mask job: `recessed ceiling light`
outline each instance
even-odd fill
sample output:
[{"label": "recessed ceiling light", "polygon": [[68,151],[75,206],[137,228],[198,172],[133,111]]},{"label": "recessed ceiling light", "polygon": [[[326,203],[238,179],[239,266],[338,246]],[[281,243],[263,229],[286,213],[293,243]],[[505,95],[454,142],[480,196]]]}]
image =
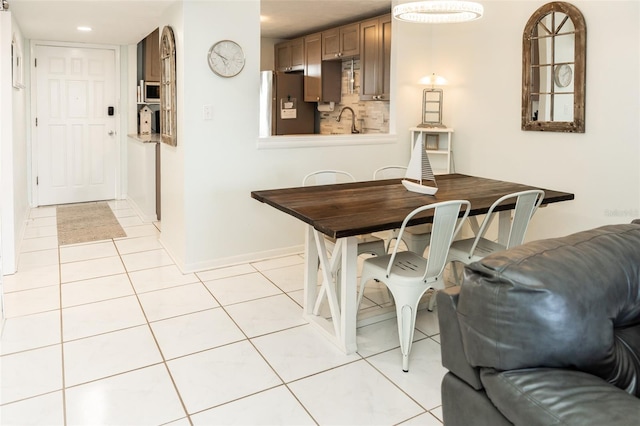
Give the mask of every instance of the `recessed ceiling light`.
[{"label": "recessed ceiling light", "polygon": [[88,32],[92,31],[92,28],[87,26],[78,26],[77,29],[79,31]]}]

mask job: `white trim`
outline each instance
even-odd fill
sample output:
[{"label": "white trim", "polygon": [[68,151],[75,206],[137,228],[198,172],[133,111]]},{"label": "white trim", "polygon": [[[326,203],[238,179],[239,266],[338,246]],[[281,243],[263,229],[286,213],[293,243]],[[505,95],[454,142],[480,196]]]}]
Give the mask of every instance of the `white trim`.
[{"label": "white trim", "polygon": [[31,153],[31,195],[30,206],[34,208],[39,206],[38,199],[38,188],[36,184],[36,179],[38,174],[37,165],[38,154],[37,131],[35,123],[37,111],[37,86],[35,60],[35,51],[37,46],[63,47],[89,49],[113,50],[114,54],[114,86],[115,120],[114,127],[118,143],[116,147],[115,181],[114,196],[115,199],[122,199],[122,194],[121,183],[126,180],[123,175],[124,171],[121,158],[124,147],[127,140],[127,135],[119,133],[122,114],[121,107],[122,103],[120,98],[121,92],[121,69],[120,46],[116,45],[89,44],[79,43],[36,40],[30,40],[30,89],[31,99],[30,103]]}]

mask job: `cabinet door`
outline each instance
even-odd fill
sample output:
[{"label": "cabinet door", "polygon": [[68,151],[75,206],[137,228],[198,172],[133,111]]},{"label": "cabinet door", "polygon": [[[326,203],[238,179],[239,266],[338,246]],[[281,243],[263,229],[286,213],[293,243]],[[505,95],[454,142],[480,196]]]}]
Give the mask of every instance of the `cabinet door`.
[{"label": "cabinet door", "polygon": [[321,32],[304,37],[305,64],[304,77],[304,101],[309,102],[317,102],[321,101],[322,87],[321,81],[322,49],[322,41]]},{"label": "cabinet door", "polygon": [[144,55],[145,59],[144,70],[144,75],[145,81],[154,82],[159,82],[161,77],[160,74],[160,55],[159,51],[160,47],[159,42],[159,29],[157,29],[144,39]]},{"label": "cabinet door", "polygon": [[379,53],[378,42],[378,18],[373,19],[361,22],[360,27],[360,64],[361,68],[360,81],[360,100],[374,100],[374,96],[378,95],[378,57]]},{"label": "cabinet door", "polygon": [[385,15],[380,17],[365,21],[360,24],[360,51],[361,69],[360,100],[389,100],[390,86],[390,62],[391,40],[391,15]]},{"label": "cabinet door", "polygon": [[291,50],[289,42],[285,42],[276,44],[274,48],[275,52],[275,69],[278,71],[288,71],[291,66]]},{"label": "cabinet door", "polygon": [[340,28],[340,49],[341,57],[346,57],[355,56],[359,55],[360,51],[360,23],[348,25]]},{"label": "cabinet door", "polygon": [[290,66],[292,71],[300,71],[304,70],[304,38],[298,38],[290,42],[290,53],[291,61]]},{"label": "cabinet door", "polygon": [[338,28],[327,30],[322,32],[322,60],[332,60],[340,58],[340,32]]}]

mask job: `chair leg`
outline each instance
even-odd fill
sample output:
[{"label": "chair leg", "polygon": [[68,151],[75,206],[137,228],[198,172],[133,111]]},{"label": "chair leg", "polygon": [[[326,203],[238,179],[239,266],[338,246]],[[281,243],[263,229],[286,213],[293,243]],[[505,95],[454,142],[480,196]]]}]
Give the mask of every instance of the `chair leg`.
[{"label": "chair leg", "polygon": [[404,288],[402,289],[389,287],[395,300],[400,345],[402,356],[402,370],[408,373],[409,355],[411,350],[414,333],[417,310],[418,304],[420,299],[428,287],[414,288],[410,289]]},{"label": "chair leg", "polygon": [[436,298],[437,290],[434,288],[430,297],[429,303],[428,304],[428,308],[427,308],[429,312],[432,312],[436,304]]}]

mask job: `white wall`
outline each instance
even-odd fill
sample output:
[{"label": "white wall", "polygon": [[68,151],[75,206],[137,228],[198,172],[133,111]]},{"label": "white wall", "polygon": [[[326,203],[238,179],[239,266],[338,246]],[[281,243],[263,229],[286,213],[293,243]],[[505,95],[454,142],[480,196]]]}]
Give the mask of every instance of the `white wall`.
[{"label": "white wall", "polygon": [[[251,190],[297,186],[307,172],[322,168],[348,169],[359,179],[368,179],[374,169],[384,164],[408,161],[409,128],[420,122],[422,88],[415,82],[425,74],[436,72],[450,79],[444,95],[444,123],[454,128],[455,167],[458,172],[523,183],[576,193],[576,200],[547,207],[538,213],[529,232],[529,239],[557,236],[608,223],[627,222],[640,215],[639,132],[638,1],[573,1],[584,13],[587,24],[587,47],[586,134],[524,132],[520,130],[522,31],[530,15],[546,1],[485,1],[485,18],[468,24],[433,26],[394,22],[392,64],[392,134],[397,128],[397,143],[384,145],[323,147],[258,150],[258,75],[260,67],[259,1],[188,1],[171,10],[162,24],[173,25],[178,48],[178,147],[162,146],[162,241],[183,270],[196,270],[286,252],[303,244],[303,227],[298,221],[250,198]],[[248,61],[239,77],[220,79],[209,70],[205,56],[212,44],[221,39],[233,39],[243,47]],[[213,121],[202,120],[202,105],[213,105]],[[614,79],[610,72],[611,64],[623,61]]]},{"label": "white wall", "polygon": [[12,70],[11,43],[14,36],[22,52],[22,58],[28,57],[25,53],[25,42],[19,27],[10,12],[0,12],[0,85],[0,96],[2,103],[0,115],[3,119],[0,132],[0,145],[2,201],[1,215],[2,227],[2,274],[13,274],[17,267],[17,255],[25,227],[25,222],[28,216],[27,167],[27,110],[26,106],[27,98],[27,92],[24,88],[18,89],[12,86]]},{"label": "white wall", "polygon": [[[586,133],[580,134],[520,131],[522,56],[522,32],[529,16],[545,1],[484,1],[485,16],[479,21],[466,24],[426,27],[398,24],[397,28],[407,54],[398,59],[400,63],[417,65],[410,51],[418,51],[425,43],[432,54],[422,58],[423,73],[434,72],[445,75],[451,84],[444,91],[444,122],[455,129],[454,144],[456,171],[464,173],[518,182],[575,193],[575,200],[548,207],[538,212],[528,235],[529,239],[556,236],[610,223],[626,223],[640,216],[640,177],[639,172],[640,150],[639,105],[640,3],[636,1],[572,1],[583,13],[587,27],[586,114]],[[614,63],[625,63],[616,68],[615,77],[611,71]],[[399,105],[408,107],[407,98],[399,100]],[[401,71],[408,76],[411,72],[410,65]],[[402,117],[406,114],[398,114],[399,128]],[[416,111],[419,104],[412,98]]]}]

